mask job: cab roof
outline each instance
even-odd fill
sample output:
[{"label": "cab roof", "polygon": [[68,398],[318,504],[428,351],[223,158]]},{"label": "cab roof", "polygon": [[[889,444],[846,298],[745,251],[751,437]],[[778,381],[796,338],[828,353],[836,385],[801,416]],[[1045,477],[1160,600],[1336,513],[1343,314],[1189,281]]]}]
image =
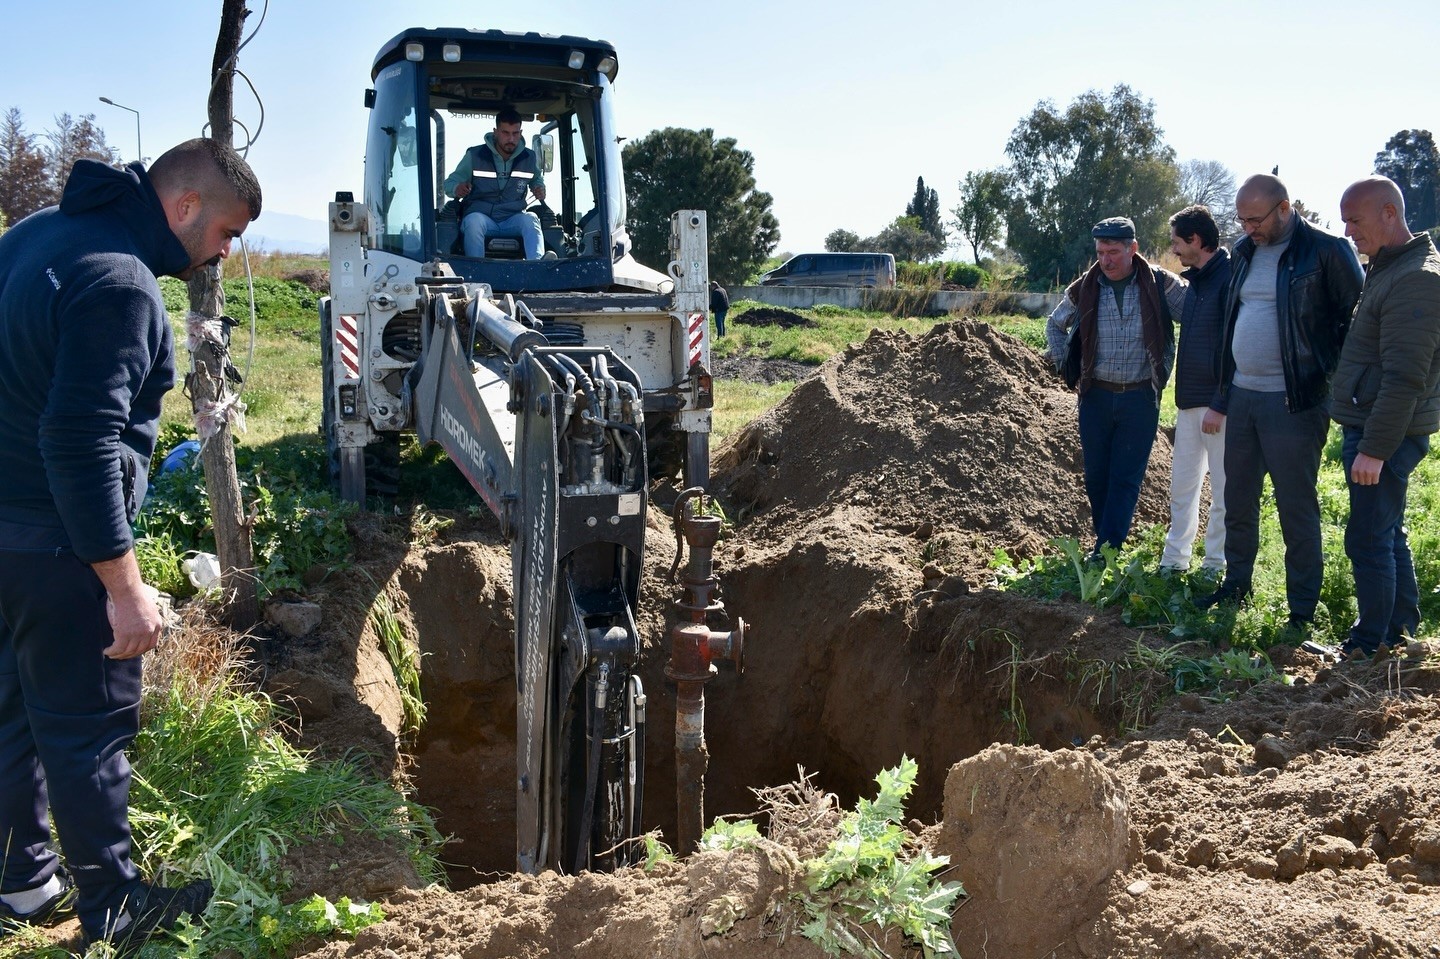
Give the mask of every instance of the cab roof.
[{"label": "cab roof", "polygon": [[[379,49],[372,68],[373,80],[386,65],[405,59],[405,47],[408,42],[417,41],[425,43],[425,60],[441,60],[441,46],[452,41],[461,44],[462,59],[478,58],[512,60],[521,63],[542,63],[564,66],[573,50],[585,52],[585,68],[593,69],[601,58],[607,56],[618,60],[614,46],[608,41],[588,39],[574,36],[466,28],[409,28],[392,38]],[[608,74],[613,81],[617,67]]]}]

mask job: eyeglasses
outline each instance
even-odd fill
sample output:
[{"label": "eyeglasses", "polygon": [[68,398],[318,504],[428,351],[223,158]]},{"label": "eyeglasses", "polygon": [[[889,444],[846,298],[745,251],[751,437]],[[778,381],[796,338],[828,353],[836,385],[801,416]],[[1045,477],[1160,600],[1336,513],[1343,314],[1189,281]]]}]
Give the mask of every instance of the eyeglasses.
[{"label": "eyeglasses", "polygon": [[1272,206],[1268,212],[1260,217],[1237,217],[1238,221],[1243,227],[1251,229],[1257,228],[1269,218],[1284,201],[1283,199]]}]

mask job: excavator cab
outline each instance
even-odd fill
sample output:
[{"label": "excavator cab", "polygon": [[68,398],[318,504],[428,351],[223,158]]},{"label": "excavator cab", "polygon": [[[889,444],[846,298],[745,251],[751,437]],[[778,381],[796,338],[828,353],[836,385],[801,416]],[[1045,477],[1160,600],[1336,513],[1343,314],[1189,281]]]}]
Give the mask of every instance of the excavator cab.
[{"label": "excavator cab", "polygon": [[[371,109],[365,189],[375,248],[423,262],[443,259],[466,281],[487,283],[495,292],[605,290],[615,282],[614,264],[629,252],[620,150],[612,113],[611,83],[618,68],[614,49],[608,43],[577,38],[475,31],[475,43],[450,31],[411,29],[393,38],[377,55],[366,100]],[[466,256],[460,237],[460,205],[454,197],[455,174],[468,149],[483,143],[495,127],[495,113],[508,106],[520,113],[528,148],[535,151],[547,198],[525,211],[540,218],[544,252],[554,257],[527,261],[518,241],[505,237],[489,237],[484,257]]]}]

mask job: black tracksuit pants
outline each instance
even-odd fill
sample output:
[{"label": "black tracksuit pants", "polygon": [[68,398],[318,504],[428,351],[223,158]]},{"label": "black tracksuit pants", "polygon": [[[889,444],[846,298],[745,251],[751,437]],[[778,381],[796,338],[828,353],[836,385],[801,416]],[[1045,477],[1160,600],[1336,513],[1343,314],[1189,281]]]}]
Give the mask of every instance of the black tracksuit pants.
[{"label": "black tracksuit pants", "polygon": [[60,864],[48,847],[50,815],[78,889],[78,911],[88,927],[133,888],[139,874],[132,862],[128,806],[131,770],[124,751],[138,731],[142,659],[110,660],[100,652],[112,642],[104,587],[92,569],[67,550],[16,548],[16,537],[7,535],[0,544],[0,855],[0,893],[31,888],[48,880]]}]

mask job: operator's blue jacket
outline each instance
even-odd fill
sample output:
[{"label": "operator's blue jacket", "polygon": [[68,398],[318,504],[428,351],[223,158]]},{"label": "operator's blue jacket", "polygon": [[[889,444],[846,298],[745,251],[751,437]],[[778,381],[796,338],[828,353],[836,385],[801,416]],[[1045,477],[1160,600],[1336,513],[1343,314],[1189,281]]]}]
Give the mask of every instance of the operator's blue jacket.
[{"label": "operator's blue jacket", "polygon": [[70,549],[85,563],[120,557],[134,545],[130,528],[143,498],[163,395],[174,383],[173,339],[156,276],[184,271],[191,264],[187,250],[169,226],[162,205],[141,163],[117,169],[95,161],[78,160],[58,204],[29,216],[0,236],[0,487],[0,549]]}]

